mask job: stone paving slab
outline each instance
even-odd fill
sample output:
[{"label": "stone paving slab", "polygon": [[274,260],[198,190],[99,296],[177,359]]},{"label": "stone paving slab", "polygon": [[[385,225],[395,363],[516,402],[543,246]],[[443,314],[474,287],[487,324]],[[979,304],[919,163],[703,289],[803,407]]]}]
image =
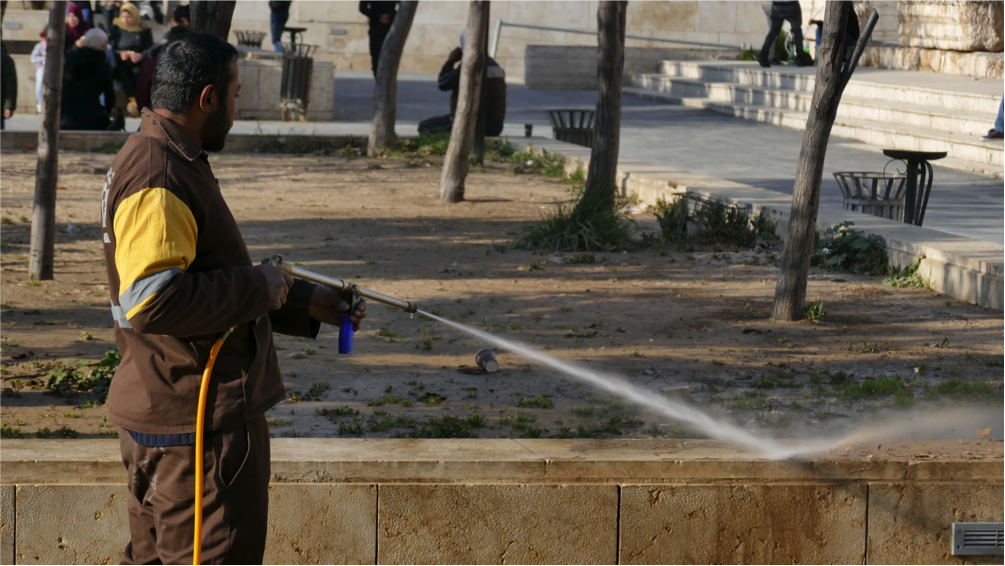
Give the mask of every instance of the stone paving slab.
[{"label": "stone paving slab", "polygon": [[15,537],[15,485],[4,485],[0,487],[0,563],[5,564],[14,564]]},{"label": "stone paving slab", "polygon": [[617,486],[485,485],[381,485],[378,512],[378,564],[432,564],[453,563],[476,564],[505,563],[528,564],[612,564],[617,562],[618,490]]},{"label": "stone paving slab", "polygon": [[1002,564],[1002,556],[983,556],[955,557],[950,554],[952,522],[1003,522],[1003,492],[1001,486],[984,483],[954,483],[950,484],[924,483],[920,484],[869,484],[868,545],[866,564]]},{"label": "stone paving slab", "polygon": [[117,563],[122,560],[125,547],[129,540],[129,529],[127,503],[128,491],[124,485],[17,485],[17,503],[16,564],[104,564]]},{"label": "stone paving slab", "polygon": [[265,564],[376,564],[377,533],[374,527],[377,521],[377,486],[362,484],[327,484],[295,485],[286,484],[270,486],[268,529],[265,558]]},{"label": "stone paving slab", "polygon": [[865,529],[868,486],[864,484],[804,485],[663,486],[622,486],[620,559],[624,564],[861,564],[865,555]]}]

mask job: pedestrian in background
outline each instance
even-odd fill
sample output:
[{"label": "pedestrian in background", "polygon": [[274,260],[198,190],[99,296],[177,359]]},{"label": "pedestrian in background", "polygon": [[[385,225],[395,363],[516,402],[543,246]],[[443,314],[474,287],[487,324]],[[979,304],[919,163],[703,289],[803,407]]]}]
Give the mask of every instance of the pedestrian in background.
[{"label": "pedestrian in background", "polygon": [[999,140],[1005,138],[1005,133],[1003,133],[1003,127],[1005,127],[1005,100],[1004,98],[1000,105],[996,120],[992,129],[990,129],[983,139],[990,140]]},{"label": "pedestrian in background", "polygon": [[289,17],[289,11],[293,0],[288,1],[269,1],[270,15],[270,27],[273,45],[276,52],[283,52],[281,42],[282,34]]},{"label": "pedestrian in background", "polygon": [[82,7],[77,4],[69,4],[66,16],[66,30],[64,48],[64,52],[69,52],[86,33],[92,26],[85,20]]},{"label": "pedestrian in background", "polygon": [[17,100],[17,79],[15,63],[8,53],[5,43],[0,42],[0,91],[2,91],[2,116],[0,116],[0,130],[5,129],[5,121],[13,116],[16,108]]},{"label": "pedestrian in background", "polygon": [[30,56],[31,62],[35,65],[36,71],[36,82],[35,86],[36,102],[36,108],[37,112],[41,113],[42,92],[47,44],[47,28],[40,33],[41,40],[34,46]]},{"label": "pedestrian in background", "polygon": [[89,131],[120,130],[124,127],[124,116],[120,113],[111,118],[115,100],[112,79],[112,68],[108,65],[105,54],[108,46],[107,34],[102,30],[94,28],[88,31],[82,39],[82,43],[80,47],[71,51],[66,58],[63,77],[60,130],[85,130]]},{"label": "pedestrian in background", "polygon": [[796,50],[796,66],[809,66],[813,63],[804,50],[804,40],[801,25],[801,9],[798,0],[777,0],[772,3],[770,17],[770,28],[763,44],[758,59],[759,64],[766,68],[770,67],[769,52],[772,45],[780,33],[784,22],[788,21],[790,25]]},{"label": "pedestrian in background", "polygon": [[109,42],[114,52],[116,61],[113,77],[122,84],[122,89],[128,100],[126,109],[128,116],[139,117],[139,108],[136,102],[136,94],[139,78],[142,71],[143,52],[153,46],[153,38],[151,30],[140,19],[139,10],[134,4],[126,2],[119,8],[119,16],[114,21],[114,26],[109,34]]},{"label": "pedestrian in background", "polygon": [[369,47],[372,64],[372,71],[375,76],[383,43],[389,31],[400,2],[396,1],[360,1],[358,10],[369,19]]}]

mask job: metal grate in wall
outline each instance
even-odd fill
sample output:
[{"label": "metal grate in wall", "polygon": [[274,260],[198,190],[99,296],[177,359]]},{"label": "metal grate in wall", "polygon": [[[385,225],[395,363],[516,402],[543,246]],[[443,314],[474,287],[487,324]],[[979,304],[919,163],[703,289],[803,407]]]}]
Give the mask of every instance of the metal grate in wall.
[{"label": "metal grate in wall", "polygon": [[1005,554],[1005,525],[1001,522],[965,522],[963,523],[953,523],[952,534],[952,556],[999,555]]}]

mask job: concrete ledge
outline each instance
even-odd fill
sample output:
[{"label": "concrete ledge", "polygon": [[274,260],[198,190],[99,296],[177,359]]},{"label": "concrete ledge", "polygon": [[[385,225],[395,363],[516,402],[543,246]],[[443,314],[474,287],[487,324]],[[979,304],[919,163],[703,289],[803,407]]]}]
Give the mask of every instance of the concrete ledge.
[{"label": "concrete ledge", "polygon": [[[729,563],[963,563],[949,555],[949,526],[953,520],[1002,521],[1003,448],[1001,441],[919,442],[886,446],[878,455],[873,448],[843,448],[820,459],[773,461],[720,441],[624,440],[534,440],[274,439],[266,563],[685,563],[706,562]],[[2,509],[0,555],[4,563],[106,563],[119,561],[128,538],[126,479],[116,440],[8,440],[0,453]]]},{"label": "concrete ledge", "polygon": [[[992,243],[900,223],[886,219],[847,211],[835,206],[821,204],[816,226],[820,232],[845,221],[854,222],[856,229],[881,236],[886,244],[891,265],[901,268],[924,256],[921,271],[933,290],[964,301],[999,310],[1005,308],[1005,282],[1003,278],[1003,262],[1005,247]],[[791,196],[778,192],[706,176],[622,156],[618,164],[618,180],[623,196],[636,196],[643,205],[654,205],[661,199],[669,200],[688,191],[750,205],[755,214],[762,213],[776,223],[778,236],[785,238],[791,210]],[[537,138],[517,144],[524,150],[545,150],[563,157],[567,172],[588,169],[590,149],[549,139]]]},{"label": "concrete ledge", "polygon": [[[246,153],[253,152],[264,142],[280,140],[292,146],[298,144],[329,144],[335,147],[341,147],[351,142],[358,146],[365,148],[368,139],[364,136],[342,135],[326,136],[322,135],[236,134],[229,134],[223,153]],[[60,131],[59,148],[64,151],[102,151],[115,154],[133,132],[77,131]],[[6,131],[0,137],[0,149],[19,151],[34,150],[38,141],[38,132]]]}]

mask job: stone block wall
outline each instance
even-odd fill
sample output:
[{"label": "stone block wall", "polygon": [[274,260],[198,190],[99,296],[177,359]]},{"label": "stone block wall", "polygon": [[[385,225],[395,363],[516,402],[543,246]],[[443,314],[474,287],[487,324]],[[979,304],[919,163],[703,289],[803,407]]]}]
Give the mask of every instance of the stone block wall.
[{"label": "stone block wall", "polygon": [[[528,45],[525,52],[524,82],[528,89],[537,90],[595,90],[597,86],[597,68],[598,48],[594,46],[550,46]],[[739,50],[656,48],[642,48],[626,47],[625,52],[624,72],[626,76],[641,73],[653,73],[658,72],[657,66],[661,60],[712,59],[736,59]]]},{"label": "stone block wall", "polygon": [[[773,461],[718,441],[628,440],[523,440],[275,439],[265,563],[488,563],[617,564],[716,563],[867,563],[932,564],[1000,563],[1001,557],[959,558],[949,555],[950,526],[953,521],[1002,521],[1002,454],[1001,441],[894,444],[877,459],[872,447],[814,460]],[[118,563],[128,538],[126,493],[117,442],[105,440],[5,441],[0,504],[0,561],[17,564]],[[941,455],[920,461],[910,455],[917,453]]]},{"label": "stone block wall", "polygon": [[968,52],[1001,52],[1003,48],[1003,3],[999,1],[924,0],[898,3],[900,46]]},{"label": "stone block wall", "polygon": [[[282,61],[278,59],[241,59],[239,63],[242,91],[238,101],[238,119],[277,120],[281,118],[280,99],[282,72]],[[334,119],[334,66],[329,62],[315,59],[313,66],[308,113],[308,120],[328,121]]]}]

